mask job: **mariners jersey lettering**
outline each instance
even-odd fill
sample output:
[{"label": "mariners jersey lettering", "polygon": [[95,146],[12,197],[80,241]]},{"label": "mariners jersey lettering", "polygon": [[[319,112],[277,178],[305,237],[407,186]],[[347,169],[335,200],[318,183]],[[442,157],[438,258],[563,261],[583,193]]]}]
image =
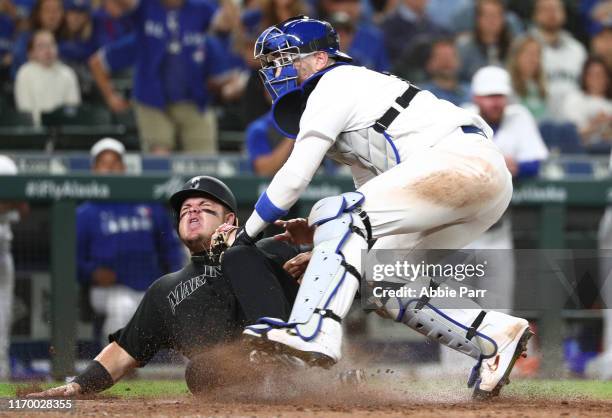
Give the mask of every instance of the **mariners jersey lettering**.
[{"label": "mariners jersey lettering", "polygon": [[220,268],[217,266],[204,266],[204,273],[196,276],[184,281],[182,281],[175,286],[173,290],[168,293],[167,298],[172,313],[175,314],[177,306],[188,297],[195,292],[202,286],[206,284],[209,278],[216,278],[220,273]]},{"label": "mariners jersey lettering", "polygon": [[110,341],[115,341],[143,366],[162,348],[171,348],[190,358],[209,346],[233,339],[240,331],[236,301],[230,282],[222,276],[220,266],[209,264],[207,257],[192,257],[191,262],[181,270],[164,276],[155,281],[147,291],[136,312],[126,326],[109,336]]}]

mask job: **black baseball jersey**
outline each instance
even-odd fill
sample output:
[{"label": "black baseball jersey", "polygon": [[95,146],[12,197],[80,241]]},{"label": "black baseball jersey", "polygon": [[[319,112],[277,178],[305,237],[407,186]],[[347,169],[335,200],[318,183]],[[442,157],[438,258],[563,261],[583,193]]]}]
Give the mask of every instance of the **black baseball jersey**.
[{"label": "black baseball jersey", "polygon": [[116,342],[143,366],[161,349],[171,348],[190,358],[206,347],[235,338],[242,331],[237,304],[230,282],[223,275],[220,265],[210,265],[206,256],[195,256],[187,266],[180,271],[166,275],[155,281],[147,291],[136,312],[126,326],[109,336],[110,341]]}]

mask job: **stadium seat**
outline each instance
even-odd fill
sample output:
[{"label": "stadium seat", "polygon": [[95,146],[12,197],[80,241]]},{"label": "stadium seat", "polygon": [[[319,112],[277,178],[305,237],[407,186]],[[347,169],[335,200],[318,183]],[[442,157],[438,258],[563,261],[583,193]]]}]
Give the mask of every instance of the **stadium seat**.
[{"label": "stadium seat", "polygon": [[593,176],[593,167],[591,162],[585,161],[568,161],[563,163],[563,168],[566,175],[573,176],[589,176],[589,177]]},{"label": "stadium seat", "polygon": [[114,124],[122,127],[126,130],[122,140],[127,150],[140,150],[140,143],[138,135],[138,130],[136,121],[133,109],[131,108],[124,112],[119,113],[115,113],[112,115]]},{"label": "stadium seat", "polygon": [[602,141],[588,146],[586,149],[589,154],[596,155],[610,155],[611,149],[612,148],[610,143]]},{"label": "stadium seat", "polygon": [[231,131],[219,130],[219,150],[226,152],[237,152],[241,150],[243,146],[244,142],[244,131]]},{"label": "stadium seat", "polygon": [[42,115],[42,120],[43,124],[50,129],[54,148],[58,150],[87,150],[98,140],[102,137],[110,136],[122,141],[126,133],[125,127],[114,123],[111,113],[104,105],[84,105],[77,107],[65,107]]},{"label": "stadium seat", "polygon": [[119,124],[125,126],[128,131],[132,131],[137,132],[137,126],[135,117],[134,112],[132,108],[131,108],[126,111],[119,113],[113,113],[112,117],[115,124]]},{"label": "stadium seat", "polygon": [[47,130],[41,127],[27,126],[0,126],[0,148],[3,150],[39,150],[41,151],[47,148],[49,141],[49,136]]},{"label": "stadium seat", "polygon": [[0,113],[0,126],[5,127],[20,127],[24,126],[29,127],[33,126],[33,120],[31,114],[17,111],[8,107],[3,107]]},{"label": "stadium seat", "polygon": [[585,149],[581,142],[581,139],[574,124],[566,123],[542,122],[539,127],[544,141],[551,151],[562,154],[585,154]]},{"label": "stadium seat", "polygon": [[5,106],[0,112],[0,148],[4,150],[43,150],[47,147],[48,141],[48,133],[45,128],[34,126],[31,114],[19,112]]},{"label": "stadium seat", "polygon": [[112,125],[112,116],[109,110],[107,110],[105,106],[100,105],[96,106],[92,105],[83,105],[78,107],[65,107],[59,108],[51,112],[43,113],[42,116],[42,123],[46,126],[103,125]]}]

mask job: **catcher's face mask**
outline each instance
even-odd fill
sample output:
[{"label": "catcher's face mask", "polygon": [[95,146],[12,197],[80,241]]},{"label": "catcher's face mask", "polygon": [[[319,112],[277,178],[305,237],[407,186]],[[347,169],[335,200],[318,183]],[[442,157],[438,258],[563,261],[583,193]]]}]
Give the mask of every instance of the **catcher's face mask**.
[{"label": "catcher's face mask", "polygon": [[255,59],[259,60],[262,68],[259,72],[264,86],[271,97],[274,100],[284,93],[297,87],[298,83],[298,74],[293,62],[301,57],[299,48],[295,46],[291,46],[286,34],[278,28],[274,26],[265,30],[259,37],[254,48],[254,55]]}]

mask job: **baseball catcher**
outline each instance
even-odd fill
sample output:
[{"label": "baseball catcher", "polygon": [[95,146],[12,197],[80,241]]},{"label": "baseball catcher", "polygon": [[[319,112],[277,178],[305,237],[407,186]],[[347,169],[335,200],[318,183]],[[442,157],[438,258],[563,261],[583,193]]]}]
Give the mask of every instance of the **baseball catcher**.
[{"label": "baseball catcher", "polygon": [[[477,115],[455,106],[397,77],[351,65],[351,57],[340,51],[337,33],[329,23],[300,16],[266,29],[257,39],[254,54],[263,67],[260,71],[264,85],[273,98],[273,119],[285,135],[296,139],[291,155],[256,204],[254,211],[238,234],[235,245],[252,245],[266,226],[284,216],[305,189],[325,156],[350,166],[357,191],[319,200],[311,210],[307,225],[314,229],[314,250],[288,321],[266,316],[244,330],[253,347],[272,354],[292,355],[309,365],[329,367],[341,358],[342,320],[346,315],[357,291],[362,270],[361,255],[375,239],[373,249],[457,249],[463,247],[496,222],[508,206],[512,193],[512,180],[501,153],[492,140],[492,129]],[[434,296],[422,301],[391,299],[380,308],[385,315],[475,359],[476,363],[468,382],[476,398],[496,396],[506,382],[515,362],[524,352],[531,334],[527,320],[492,311],[485,311],[475,304],[472,309],[443,309]],[[294,224],[287,231],[288,239],[306,236],[304,225]]]},{"label": "baseball catcher", "polygon": [[191,254],[191,261],[181,270],[164,276],[155,281],[147,291],[137,310],[127,325],[109,336],[110,343],[103,349],[85,371],[68,384],[31,395],[36,397],[67,396],[99,392],[107,389],[133,369],[146,365],[160,349],[172,348],[191,360],[186,369],[187,384],[193,392],[198,391],[197,373],[221,359],[207,356],[212,346],[236,340],[246,324],[255,322],[259,317],[273,314],[286,319],[298,289],[297,281],[281,266],[298,254],[297,250],[282,243],[265,240],[257,247],[229,247],[233,241],[238,223],[236,199],[230,189],[218,179],[200,175],[188,181],[183,188],[172,195],[170,201],[176,219],[179,237]]}]

